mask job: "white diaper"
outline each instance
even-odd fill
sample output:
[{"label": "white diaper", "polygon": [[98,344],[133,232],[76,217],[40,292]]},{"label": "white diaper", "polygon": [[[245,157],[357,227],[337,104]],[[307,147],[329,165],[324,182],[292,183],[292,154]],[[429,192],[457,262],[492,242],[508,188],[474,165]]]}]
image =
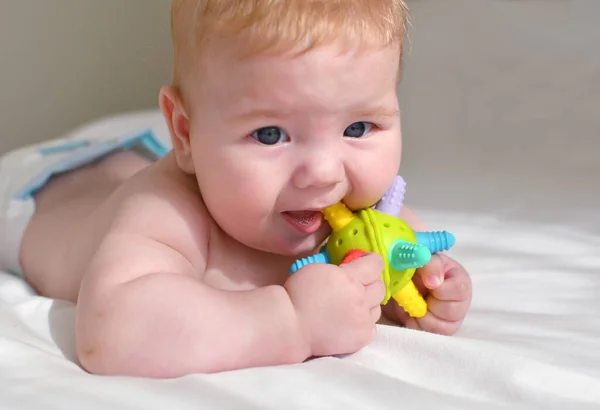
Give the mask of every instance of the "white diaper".
[{"label": "white diaper", "polygon": [[54,175],[81,167],[121,149],[140,148],[155,158],[163,157],[168,150],[167,146],[152,130],[145,130],[118,138],[100,136],[92,138],[67,137],[21,148],[6,154],[0,158],[0,270],[8,271],[21,276],[22,271],[19,259],[20,247],[24,232],[35,210],[34,194],[45,185],[50,178]]}]

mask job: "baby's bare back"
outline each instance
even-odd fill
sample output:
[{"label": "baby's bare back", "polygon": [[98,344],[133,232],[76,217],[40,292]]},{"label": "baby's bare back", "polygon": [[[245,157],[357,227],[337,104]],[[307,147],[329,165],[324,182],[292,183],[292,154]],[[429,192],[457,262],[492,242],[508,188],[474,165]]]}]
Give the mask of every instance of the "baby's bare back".
[{"label": "baby's bare back", "polygon": [[[122,267],[116,271],[114,281],[127,281],[137,274],[164,270],[193,272],[196,263],[202,264],[205,242],[199,236],[207,234],[190,228],[188,224],[201,216],[193,210],[201,203],[184,180],[177,181],[181,176],[169,174],[168,157],[154,164],[132,152],[120,152],[96,163],[53,179],[36,197],[36,211],[26,231],[21,248],[21,261],[26,279],[41,295],[77,302],[82,279],[98,262],[113,272],[112,261]],[[159,257],[160,252],[169,253],[167,257]]]},{"label": "baby's bare back", "polygon": [[205,208],[194,177],[181,173],[171,153],[154,164],[132,152],[120,152],[96,163],[53,179],[36,197],[36,212],[27,229],[21,249],[21,259],[27,281],[42,295],[77,302],[84,282],[95,284],[85,287],[88,293],[101,292],[103,287],[132,281],[142,276],[158,272],[166,272],[186,275],[221,290],[247,290],[284,282],[292,259],[253,250],[231,239],[213,222]]},{"label": "baby's bare back", "polygon": [[[101,221],[91,216],[114,192],[122,183],[137,172],[147,167],[151,162],[132,152],[120,152],[82,168],[53,177],[35,196],[36,210],[25,232],[21,246],[20,259],[26,279],[42,295],[54,298],[76,301],[83,270],[81,266],[82,254],[89,255],[100,239],[97,229],[89,230],[89,227],[106,225],[107,220]],[[66,256],[72,244],[76,245],[80,254],[74,260]]]}]

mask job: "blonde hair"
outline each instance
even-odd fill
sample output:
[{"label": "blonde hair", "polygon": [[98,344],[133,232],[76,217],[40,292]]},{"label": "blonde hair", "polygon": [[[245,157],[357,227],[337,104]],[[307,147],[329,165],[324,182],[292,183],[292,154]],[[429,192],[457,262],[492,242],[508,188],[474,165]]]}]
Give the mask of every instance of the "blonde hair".
[{"label": "blonde hair", "polygon": [[364,46],[384,46],[397,43],[402,47],[408,24],[408,8],[403,0],[172,0],[171,23],[174,48],[174,84],[179,85],[183,75],[184,67],[193,66],[201,56],[202,50],[213,36],[223,37],[240,35],[246,47],[246,56],[270,52],[290,52],[294,50],[305,52],[326,43],[342,38],[348,40],[348,44]]}]

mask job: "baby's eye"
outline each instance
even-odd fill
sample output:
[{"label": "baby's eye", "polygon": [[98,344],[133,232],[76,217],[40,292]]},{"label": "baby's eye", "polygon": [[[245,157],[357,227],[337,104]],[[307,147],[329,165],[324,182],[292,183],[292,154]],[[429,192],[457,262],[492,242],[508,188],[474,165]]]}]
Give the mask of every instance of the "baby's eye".
[{"label": "baby's eye", "polygon": [[274,145],[281,142],[285,142],[290,139],[285,132],[281,129],[277,127],[265,127],[257,130],[251,134],[252,137],[262,144],[267,145]]},{"label": "baby's eye", "polygon": [[344,132],[344,136],[354,138],[359,138],[368,135],[372,128],[373,128],[373,124],[368,122],[356,122],[347,127]]}]

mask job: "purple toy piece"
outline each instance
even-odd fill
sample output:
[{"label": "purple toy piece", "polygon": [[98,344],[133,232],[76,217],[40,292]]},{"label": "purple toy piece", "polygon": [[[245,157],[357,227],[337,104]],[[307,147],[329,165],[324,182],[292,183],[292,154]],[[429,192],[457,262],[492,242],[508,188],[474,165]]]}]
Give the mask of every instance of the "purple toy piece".
[{"label": "purple toy piece", "polygon": [[404,180],[401,176],[397,176],[394,180],[391,186],[376,205],[375,209],[386,214],[394,216],[399,216],[400,211],[403,205],[404,196],[405,194],[406,184]]}]

